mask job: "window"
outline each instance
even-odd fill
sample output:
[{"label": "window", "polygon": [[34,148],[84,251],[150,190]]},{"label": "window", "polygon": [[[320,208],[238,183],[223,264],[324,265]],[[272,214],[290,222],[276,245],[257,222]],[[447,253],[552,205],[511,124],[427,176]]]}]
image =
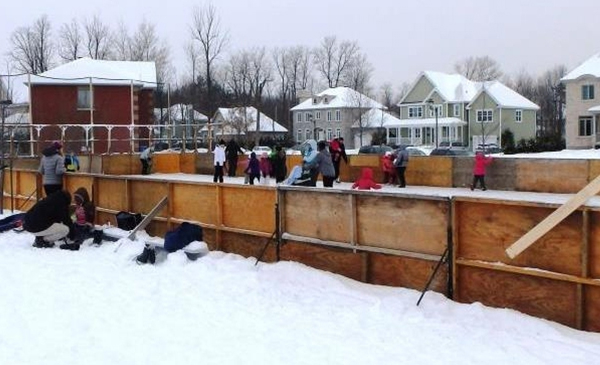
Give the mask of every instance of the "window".
[{"label": "window", "polygon": [[336,130],[336,137],[339,137],[337,138],[341,137],[341,130],[342,129],[338,128]]},{"label": "window", "polygon": [[592,134],[592,117],[587,116],[589,117],[579,117],[579,136],[591,136]]},{"label": "window", "polygon": [[335,112],[336,118],[335,120],[337,121],[341,121],[341,112],[340,110],[336,110]]},{"label": "window", "polygon": [[306,129],[305,134],[306,138],[304,139],[310,139],[311,137],[311,131],[310,129]]},{"label": "window", "polygon": [[329,101],[327,97],[324,98],[324,103],[327,104],[328,104]]},{"label": "window", "polygon": [[332,115],[331,111],[327,111],[327,121],[332,121]]},{"label": "window", "polygon": [[489,109],[481,110],[477,110],[477,122],[492,122],[493,120],[493,110]]},{"label": "window", "polygon": [[296,140],[297,142],[301,142],[302,140],[302,134],[303,130],[302,129],[298,129],[297,132],[297,136]]},{"label": "window", "polygon": [[414,130],[415,132],[414,134],[415,138],[421,138],[421,129],[419,128],[417,128]]},{"label": "window", "polygon": [[585,100],[591,100],[595,98],[594,93],[594,85],[582,85],[582,99]]},{"label": "window", "polygon": [[315,120],[320,120],[321,118],[321,113],[320,111],[316,111],[315,114]]},{"label": "window", "polygon": [[460,117],[460,104],[454,104],[453,109],[453,115],[456,117]]},{"label": "window", "polygon": [[328,128],[327,131],[327,140],[332,140],[333,138],[333,130],[330,128]]},{"label": "window", "polygon": [[416,106],[418,107],[409,107],[408,110],[408,117],[411,118],[421,118],[422,116],[422,107],[420,106]]},{"label": "window", "polygon": [[77,109],[91,109],[91,91],[89,87],[79,87],[78,89],[77,102]]},{"label": "window", "polygon": [[305,113],[305,121],[309,122],[310,120],[311,122],[312,117],[311,113],[307,113],[309,112]]},{"label": "window", "polygon": [[318,104],[318,98],[313,98],[312,100],[313,104]]},{"label": "window", "polygon": [[297,115],[297,122],[302,122],[302,113],[299,112]]},{"label": "window", "polygon": [[441,105],[434,105],[429,111],[429,115],[430,117],[434,117],[436,116],[435,112],[437,111],[437,116],[439,117],[443,116],[443,106]]},{"label": "window", "polygon": [[516,110],[515,113],[515,121],[520,123],[521,121],[522,123],[522,110]]}]

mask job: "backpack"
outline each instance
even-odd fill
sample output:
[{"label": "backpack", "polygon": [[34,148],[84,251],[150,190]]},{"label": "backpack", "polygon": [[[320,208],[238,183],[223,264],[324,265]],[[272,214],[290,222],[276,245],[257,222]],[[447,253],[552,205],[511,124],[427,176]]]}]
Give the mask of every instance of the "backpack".
[{"label": "backpack", "polygon": [[183,222],[180,226],[166,233],[164,243],[164,249],[168,252],[174,252],[184,247],[190,243],[194,241],[203,241],[203,236],[202,229],[199,225],[193,224],[187,222]]},{"label": "backpack", "polygon": [[141,214],[137,213],[133,213],[121,211],[116,214],[116,219],[118,228],[128,231],[133,230],[143,219]]}]

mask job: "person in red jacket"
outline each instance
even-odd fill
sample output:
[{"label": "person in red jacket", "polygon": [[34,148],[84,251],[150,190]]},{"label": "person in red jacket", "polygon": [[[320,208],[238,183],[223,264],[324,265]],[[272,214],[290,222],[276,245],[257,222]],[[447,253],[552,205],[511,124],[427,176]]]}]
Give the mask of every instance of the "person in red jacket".
[{"label": "person in red jacket", "polygon": [[393,162],[394,157],[390,151],[387,151],[382,157],[382,169],[384,177],[384,184],[389,184],[394,185],[397,179],[396,172]]},{"label": "person in red jacket", "polygon": [[373,172],[371,168],[363,168],[361,173],[361,177],[352,185],[352,189],[358,188],[360,190],[381,189],[381,185],[374,182],[373,177]]},{"label": "person in red jacket", "polygon": [[477,187],[477,183],[479,182],[483,191],[487,190],[485,183],[486,168],[492,161],[492,157],[484,155],[483,151],[477,151],[475,155],[474,165],[473,170],[473,181],[470,187],[471,190],[473,190]]}]

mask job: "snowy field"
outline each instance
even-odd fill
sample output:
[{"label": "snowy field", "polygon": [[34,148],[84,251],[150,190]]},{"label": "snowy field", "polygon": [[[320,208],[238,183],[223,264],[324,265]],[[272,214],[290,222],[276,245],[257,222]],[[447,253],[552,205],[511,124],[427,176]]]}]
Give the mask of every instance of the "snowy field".
[{"label": "snowy field", "polygon": [[0,364],[61,364],[317,364],[491,364],[562,365],[600,364],[600,334],[582,332],[551,322],[521,314],[512,310],[489,308],[477,303],[471,305],[455,303],[434,292],[428,292],[418,308],[415,304],[421,292],[407,289],[369,285],[291,262],[254,265],[255,259],[214,251],[196,261],[188,261],[183,252],[172,253],[160,266],[138,266],[131,258],[142,251],[142,241],[125,241],[118,252],[113,251],[118,243],[106,242],[99,247],[84,245],[80,251],[32,248],[32,234],[9,231],[0,234]]}]

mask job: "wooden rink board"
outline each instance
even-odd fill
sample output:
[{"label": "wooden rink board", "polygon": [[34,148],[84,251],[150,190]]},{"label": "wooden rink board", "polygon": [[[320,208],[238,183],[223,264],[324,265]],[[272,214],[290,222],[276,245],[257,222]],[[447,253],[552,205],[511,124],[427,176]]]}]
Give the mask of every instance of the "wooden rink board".
[{"label": "wooden rink board", "polygon": [[585,160],[563,160],[551,159],[543,160],[541,164],[539,161],[523,159],[517,161],[515,174],[516,178],[516,190],[553,193],[572,193],[577,192],[588,184],[589,170],[589,163]]}]

